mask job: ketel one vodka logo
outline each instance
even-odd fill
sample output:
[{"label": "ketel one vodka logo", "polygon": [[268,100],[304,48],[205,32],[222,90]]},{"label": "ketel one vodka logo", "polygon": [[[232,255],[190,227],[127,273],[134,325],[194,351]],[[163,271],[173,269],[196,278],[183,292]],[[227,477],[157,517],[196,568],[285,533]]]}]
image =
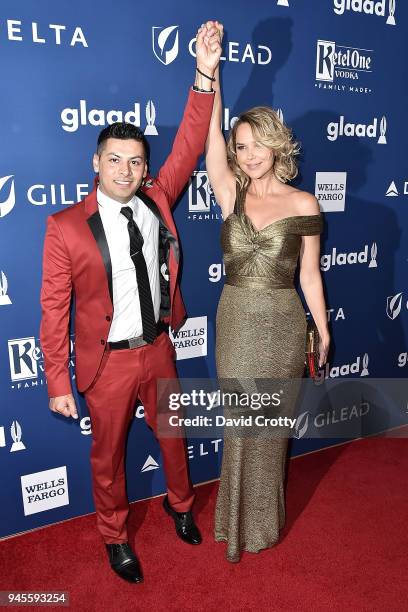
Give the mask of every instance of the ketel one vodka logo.
[{"label": "ketel one vodka logo", "polygon": [[218,220],[220,217],[215,207],[217,205],[211,185],[206,171],[195,171],[191,177],[188,192],[188,204],[189,212],[188,219],[193,220]]},{"label": "ketel one vodka logo", "polygon": [[8,295],[8,283],[7,278],[3,271],[0,271],[0,306],[9,305],[12,303]]},{"label": "ketel one vodka logo", "polygon": [[[13,339],[8,341],[9,362],[11,378],[11,388],[17,390],[26,389],[45,385],[44,366],[44,357],[40,345],[39,340],[33,337],[27,337],[25,338]],[[68,366],[69,364],[71,378],[75,379],[74,366],[74,336],[71,336],[69,349],[70,355]]]},{"label": "ketel one vodka logo", "polygon": [[347,11],[351,11],[357,13],[363,13],[369,15],[374,15],[384,17],[387,15],[387,19],[386,23],[389,25],[396,25],[395,15],[396,5],[396,0],[333,0],[333,10],[338,15],[342,15]]},{"label": "ketel one vodka logo", "polygon": [[39,372],[39,362],[42,361],[42,353],[40,348],[36,343],[35,337],[26,337],[28,338],[13,339],[8,341],[8,347],[11,379],[14,384],[11,388],[15,388],[16,384],[24,381],[35,380],[37,385],[37,380]]},{"label": "ketel one vodka logo", "polygon": [[345,117],[341,115],[338,122],[330,122],[327,126],[327,138],[331,141],[335,141],[341,137],[378,138],[378,144],[387,144],[386,134],[387,128],[387,123],[385,115],[381,119],[379,123],[376,117],[371,124],[357,124],[345,121]]},{"label": "ketel one vodka logo", "polygon": [[318,40],[317,45],[316,68],[316,87],[323,89],[346,91],[346,84],[336,82],[344,80],[348,83],[348,91],[360,93],[371,93],[371,89],[364,86],[363,77],[367,74],[372,72],[373,56],[374,51],[370,50],[341,45],[333,41]]},{"label": "ketel one vodka logo", "polygon": [[[403,294],[404,293],[400,292],[392,296],[387,296],[386,311],[387,317],[392,320],[395,320],[399,315],[402,309],[403,305]],[[405,305],[405,308],[408,309],[408,300]]]},{"label": "ketel one vodka logo", "polygon": [[152,26],[152,45],[154,54],[160,62],[167,66],[176,59],[179,51],[179,38],[178,25],[163,28],[163,27]]},{"label": "ketel one vodka logo", "polygon": [[[15,204],[15,188],[13,175],[10,175],[0,178],[0,218],[5,217],[13,208]],[[9,184],[8,193],[6,188],[2,189],[10,179],[12,179]]]}]

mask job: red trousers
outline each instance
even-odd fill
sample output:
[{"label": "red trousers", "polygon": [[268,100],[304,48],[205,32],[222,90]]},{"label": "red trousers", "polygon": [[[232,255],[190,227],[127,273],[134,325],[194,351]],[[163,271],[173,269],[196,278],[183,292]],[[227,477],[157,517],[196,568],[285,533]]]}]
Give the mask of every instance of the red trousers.
[{"label": "red trousers", "polygon": [[[129,426],[134,414],[134,408],[137,397],[143,402],[147,424],[157,433],[157,378],[178,378],[174,362],[175,354],[173,346],[167,334],[162,332],[155,340],[153,344],[134,349],[115,350],[106,352],[96,379],[85,393],[85,397],[89,410],[92,426],[92,438],[91,461],[94,499],[97,517],[97,525],[105,543],[122,543],[128,540],[126,523],[129,511],[129,506],[126,491],[124,459],[125,455],[125,443]],[[194,498],[193,488],[189,479],[185,439],[179,436],[170,438],[159,438],[167,486],[169,503],[176,512],[187,512],[191,508]]]}]

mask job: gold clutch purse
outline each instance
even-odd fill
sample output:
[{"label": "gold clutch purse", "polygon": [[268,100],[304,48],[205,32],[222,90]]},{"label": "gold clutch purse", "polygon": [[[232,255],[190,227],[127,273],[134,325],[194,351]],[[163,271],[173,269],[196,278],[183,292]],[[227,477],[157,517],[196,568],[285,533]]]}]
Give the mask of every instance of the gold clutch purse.
[{"label": "gold clutch purse", "polygon": [[319,366],[319,345],[320,339],[317,327],[313,319],[308,319],[307,323],[305,357],[307,376],[313,379],[317,377]]}]

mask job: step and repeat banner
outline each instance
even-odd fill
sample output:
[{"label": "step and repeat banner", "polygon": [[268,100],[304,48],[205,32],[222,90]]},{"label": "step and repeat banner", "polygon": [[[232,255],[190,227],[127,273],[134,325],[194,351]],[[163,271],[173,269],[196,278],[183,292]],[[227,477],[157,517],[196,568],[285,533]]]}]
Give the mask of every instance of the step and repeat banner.
[{"label": "step and repeat banner", "polygon": [[[93,511],[89,462],[91,423],[82,398],[77,396],[82,416],[76,423],[50,413],[39,337],[42,246],[48,216],[82,199],[93,187],[92,157],[99,131],[110,122],[125,120],[141,127],[151,144],[151,172],[155,174],[169,152],[194,75],[195,31],[209,17],[223,21],[226,30],[221,65],[224,94],[223,130],[226,136],[238,113],[254,105],[269,105],[278,110],[302,144],[303,151],[296,186],[316,194],[325,217],[320,264],[327,298],[327,314],[333,341],[329,362],[321,373],[322,380],[366,377],[401,378],[406,375],[408,310],[407,265],[408,170],[405,153],[407,139],[407,5],[401,0],[266,0],[193,3],[184,0],[147,3],[134,1],[16,0],[0,7],[1,125],[0,200],[0,538]],[[214,378],[215,311],[225,277],[219,241],[222,220],[202,159],[174,211],[183,250],[182,288],[189,319],[174,339],[179,375],[184,378]],[[129,498],[136,501],[165,491],[159,447],[143,420],[143,406],[136,406],[128,443],[127,465]],[[191,475],[195,483],[218,477],[222,452],[222,438],[188,439]],[[292,456],[330,444],[333,440],[311,439],[301,433],[291,444]],[[358,417],[358,410],[344,411],[341,418]],[[73,351],[70,367],[74,379],[75,360]]]}]

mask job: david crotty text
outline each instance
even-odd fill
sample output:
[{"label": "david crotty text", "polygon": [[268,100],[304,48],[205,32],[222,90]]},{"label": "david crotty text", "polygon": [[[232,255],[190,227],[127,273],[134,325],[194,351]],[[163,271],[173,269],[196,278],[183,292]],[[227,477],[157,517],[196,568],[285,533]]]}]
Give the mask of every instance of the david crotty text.
[{"label": "david crotty text", "polygon": [[203,416],[199,415],[191,418],[185,418],[174,415],[170,415],[169,420],[170,426],[177,427],[183,426],[188,427],[211,427],[215,425],[217,427],[232,427],[236,426],[243,427],[289,427],[294,428],[296,423],[296,419],[287,417],[270,418],[262,415],[256,415],[242,416],[234,418],[230,418],[220,415],[214,417]]}]

